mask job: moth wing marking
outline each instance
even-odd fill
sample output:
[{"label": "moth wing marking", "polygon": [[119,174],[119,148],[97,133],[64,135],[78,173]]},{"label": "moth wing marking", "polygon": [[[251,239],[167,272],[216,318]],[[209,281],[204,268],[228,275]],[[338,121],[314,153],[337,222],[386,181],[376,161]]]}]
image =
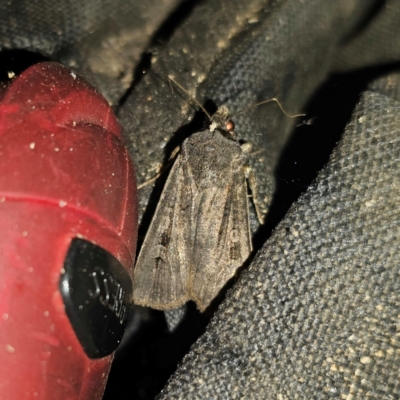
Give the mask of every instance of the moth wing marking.
[{"label": "moth wing marking", "polygon": [[146,306],[157,309],[169,309],[178,307],[188,301],[188,282],[189,274],[190,238],[189,229],[190,215],[192,207],[192,193],[187,186],[182,156],[178,155],[167,179],[156,210],[143,243],[133,274],[133,300],[135,304]]},{"label": "moth wing marking", "polygon": [[202,312],[209,305],[229,279],[233,277],[236,271],[248,257],[251,251],[251,244],[249,224],[247,189],[246,180],[243,169],[232,174],[232,179],[222,188],[218,187],[210,189],[204,192],[200,201],[194,241],[194,259],[190,273],[190,298],[194,300]]}]

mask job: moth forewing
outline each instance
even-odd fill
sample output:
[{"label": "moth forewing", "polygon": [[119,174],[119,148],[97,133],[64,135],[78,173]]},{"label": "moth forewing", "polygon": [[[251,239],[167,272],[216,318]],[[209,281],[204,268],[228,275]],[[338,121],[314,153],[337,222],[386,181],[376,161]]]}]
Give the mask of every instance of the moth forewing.
[{"label": "moth forewing", "polygon": [[[239,161],[233,156],[230,167],[221,169],[221,179],[217,184],[205,191],[199,208],[198,219],[194,245],[194,263],[190,275],[190,298],[194,300],[201,311],[207,308],[223,287],[234,275],[239,267],[243,265],[251,251],[251,244],[248,217],[248,207],[247,188],[242,157]],[[226,155],[232,155],[237,154],[238,147],[234,148],[226,143],[223,149]]]},{"label": "moth forewing", "polygon": [[185,184],[187,180],[182,164],[182,156],[178,155],[168,177],[155,213],[142,246],[133,274],[133,300],[135,304],[146,306],[157,309],[169,309],[178,307],[188,300],[187,284],[189,277],[190,253],[193,245],[189,241],[191,236],[187,234],[187,229],[190,229],[190,220],[187,214],[193,201],[190,191]]}]

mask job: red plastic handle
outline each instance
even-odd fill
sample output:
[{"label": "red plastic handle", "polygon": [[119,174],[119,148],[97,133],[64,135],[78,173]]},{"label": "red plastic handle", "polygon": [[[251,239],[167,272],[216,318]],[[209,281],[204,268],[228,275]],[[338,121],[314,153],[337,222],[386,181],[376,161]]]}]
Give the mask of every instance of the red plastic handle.
[{"label": "red plastic handle", "polygon": [[[121,138],[121,129],[106,100],[91,86],[68,69],[55,63],[41,63],[30,68],[18,76],[0,96],[0,361],[0,399],[20,400],[25,399],[101,399],[113,354],[100,358],[89,358],[66,310],[65,299],[60,291],[60,280],[65,272],[64,268],[67,254],[74,239],[84,240],[98,246],[114,257],[123,266],[123,270],[130,272],[135,257],[137,233],[137,206],[134,170]],[[108,274],[104,280],[107,294],[110,282],[116,287],[117,280]],[[108,300],[107,307],[112,312],[112,303]],[[104,302],[105,297],[101,295],[97,297]]]}]

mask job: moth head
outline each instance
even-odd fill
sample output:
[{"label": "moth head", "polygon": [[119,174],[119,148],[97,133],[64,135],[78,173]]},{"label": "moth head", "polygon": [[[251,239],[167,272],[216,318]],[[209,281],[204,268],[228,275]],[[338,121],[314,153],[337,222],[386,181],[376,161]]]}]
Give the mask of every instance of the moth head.
[{"label": "moth head", "polygon": [[235,126],[232,120],[229,119],[229,112],[228,108],[224,106],[220,106],[212,117],[210,126],[209,130],[213,132],[214,130],[219,128],[221,130],[226,131],[230,133],[233,133]]}]

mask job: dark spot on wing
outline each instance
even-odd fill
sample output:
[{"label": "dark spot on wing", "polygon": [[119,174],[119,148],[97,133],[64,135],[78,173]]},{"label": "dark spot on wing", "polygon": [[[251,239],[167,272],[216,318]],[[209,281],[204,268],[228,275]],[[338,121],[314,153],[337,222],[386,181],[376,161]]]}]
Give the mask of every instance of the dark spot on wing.
[{"label": "dark spot on wing", "polygon": [[169,236],[165,231],[161,236],[160,245],[164,247],[168,247],[169,241],[170,243],[170,238]]},{"label": "dark spot on wing", "polygon": [[161,262],[163,262],[162,258],[160,257],[156,257],[155,260],[155,269],[158,269],[160,266]]},{"label": "dark spot on wing", "polygon": [[231,244],[229,250],[230,250],[229,259],[233,261],[236,261],[240,259],[240,243],[238,242],[231,242]]}]

